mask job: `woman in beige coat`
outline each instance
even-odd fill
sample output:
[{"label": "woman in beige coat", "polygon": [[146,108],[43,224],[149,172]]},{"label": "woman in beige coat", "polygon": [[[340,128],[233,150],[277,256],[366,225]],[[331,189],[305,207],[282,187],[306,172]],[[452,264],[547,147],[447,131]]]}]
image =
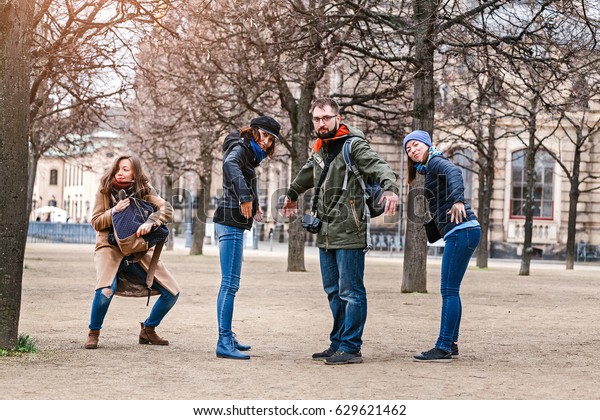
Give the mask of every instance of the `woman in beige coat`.
[{"label": "woman in beige coat", "polygon": [[[153,253],[152,248],[138,261],[134,263],[131,256],[125,257],[112,238],[109,243],[109,237],[113,235],[112,214],[122,211],[130,205],[129,198],[118,200],[119,191],[124,190],[128,197],[136,196],[150,202],[157,210],[151,214],[147,222],[140,226],[137,232],[138,237],[144,235],[154,227],[167,223],[173,212],[170,204],[156,194],[142,168],[138,158],[131,156],[120,156],[114,163],[109,171],[102,177],[94,206],[91,223],[97,232],[94,258],[97,276],[97,280],[91,312],[88,337],[84,347],[88,349],[98,348],[99,333],[113,296],[147,297],[146,275]],[[160,294],[147,319],[141,323],[141,331],[139,337],[139,344],[169,345],[168,341],[163,339],[156,334],[155,329],[179,298],[179,287],[176,281],[159,260],[152,287],[152,294]]]}]

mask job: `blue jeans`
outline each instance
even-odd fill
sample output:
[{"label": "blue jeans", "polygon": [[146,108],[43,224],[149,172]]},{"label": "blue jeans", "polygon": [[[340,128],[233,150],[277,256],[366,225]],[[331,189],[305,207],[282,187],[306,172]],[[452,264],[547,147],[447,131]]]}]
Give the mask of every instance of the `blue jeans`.
[{"label": "blue jeans", "polygon": [[324,290],[326,292],[333,317],[333,326],[330,336],[330,347],[334,350],[338,350],[350,353],[356,353],[361,350],[362,342],[362,336],[367,315],[367,304],[366,291],[364,285],[364,271],[365,255],[362,249],[331,249],[327,250],[320,248],[320,265]]},{"label": "blue jeans", "polygon": [[240,287],[240,278],[242,265],[244,229],[216,223],[215,226],[216,233],[219,243],[219,251],[221,270],[222,275],[221,284],[217,300],[217,316],[219,333],[219,337],[232,337],[232,322],[235,296]]},{"label": "blue jeans", "polygon": [[[124,272],[138,278],[141,284],[146,284],[146,271],[137,263],[127,265],[124,259],[121,263],[113,282],[110,288],[103,288],[96,290],[92,305],[89,329],[94,330],[100,330],[117,287],[118,273]],[[154,282],[152,288],[160,292],[159,297],[152,308],[149,316],[144,322],[145,326],[154,327],[158,326],[169,311],[174,305],[178,299],[179,295],[174,296],[158,283]],[[109,297],[104,293],[105,289],[110,289]]]},{"label": "blue jeans", "polygon": [[461,229],[452,233],[445,238],[445,245],[443,253],[441,272],[441,285],[442,305],[440,331],[435,347],[440,348],[446,351],[451,351],[452,343],[458,340],[459,331],[462,313],[462,307],[459,292],[460,286],[471,257],[479,243],[481,231],[479,227],[470,227],[472,228]]}]

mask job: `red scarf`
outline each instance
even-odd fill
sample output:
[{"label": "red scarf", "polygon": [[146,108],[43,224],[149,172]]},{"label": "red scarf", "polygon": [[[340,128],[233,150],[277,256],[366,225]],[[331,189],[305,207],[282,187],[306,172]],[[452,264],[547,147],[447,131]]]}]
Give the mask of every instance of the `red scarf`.
[{"label": "red scarf", "polygon": [[322,139],[318,138],[315,143],[313,147],[314,152],[316,153],[322,148],[323,144],[323,142],[328,142],[335,141],[342,137],[346,136],[351,133],[350,132],[348,128],[343,124],[340,124],[340,125],[334,137],[329,139]]},{"label": "red scarf", "polygon": [[122,189],[126,190],[132,187],[133,187],[135,181],[125,182],[122,183],[117,181],[116,179],[113,179],[111,182],[112,187],[118,190]]}]

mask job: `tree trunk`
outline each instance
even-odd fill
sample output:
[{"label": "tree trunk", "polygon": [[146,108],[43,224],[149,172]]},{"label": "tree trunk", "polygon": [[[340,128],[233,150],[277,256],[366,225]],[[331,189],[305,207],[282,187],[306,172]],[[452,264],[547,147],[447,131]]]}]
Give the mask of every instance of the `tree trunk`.
[{"label": "tree trunk", "polygon": [[[173,175],[168,175],[164,177],[164,192],[161,192],[164,199],[173,205]],[[169,233],[168,238],[166,245],[166,250],[171,251],[174,249],[174,236],[173,229],[169,229]]]},{"label": "tree trunk", "polygon": [[525,198],[525,218],[524,235],[525,233],[523,248],[520,270],[519,275],[529,275],[531,259],[533,251],[532,239],[533,227],[534,193],[534,188],[536,177],[535,165],[536,147],[537,105],[537,100],[532,101],[531,114],[529,121],[529,143],[525,161],[525,171],[527,175]]},{"label": "tree trunk", "polygon": [[[309,112],[314,92],[314,86],[305,87],[297,106],[296,111],[290,118],[293,126],[291,159],[292,163],[292,178],[293,180],[308,159],[308,147],[310,135],[310,131],[312,126],[311,117]],[[300,217],[295,217],[290,220],[288,231],[288,264],[287,271],[306,271],[305,264],[304,251],[305,233],[302,229],[300,222]],[[302,201],[303,197],[298,199],[298,205],[300,216],[303,211]]]},{"label": "tree trunk", "polygon": [[[192,219],[193,221],[193,233],[192,242],[189,255],[202,255],[203,251],[204,239],[206,235],[206,226],[207,212],[210,200],[210,191],[212,179],[212,173],[209,171],[206,176],[200,176],[200,187],[197,196],[197,210]],[[212,165],[207,166],[211,167]]]},{"label": "tree trunk", "polygon": [[[40,156],[37,150],[33,150],[31,141],[29,142],[28,163],[28,170],[27,189],[26,193],[27,203],[27,216],[31,215],[32,207],[33,191],[37,173],[37,169]],[[62,203],[58,203],[58,207],[62,207]],[[49,197],[46,197],[46,202],[48,201]],[[40,207],[44,205],[43,203],[40,203]]]},{"label": "tree trunk", "polygon": [[402,293],[420,292],[427,293],[426,265],[427,259],[427,243],[423,227],[423,223],[425,218],[427,204],[423,193],[424,177],[418,176],[409,189],[407,199],[407,231],[404,252],[403,275],[401,289]]},{"label": "tree trunk", "polygon": [[577,212],[577,207],[580,195],[579,186],[580,182],[581,150],[581,141],[578,139],[574,156],[572,175],[570,178],[569,205],[568,220],[568,228],[566,250],[566,270],[574,270],[574,264],[576,248],[575,238],[576,234]]},{"label": "tree trunk", "polygon": [[496,119],[492,116],[488,130],[488,144],[486,148],[486,154],[484,157],[485,163],[481,174],[479,178],[479,189],[478,194],[479,206],[478,217],[481,228],[481,239],[476,251],[476,266],[479,268],[487,268],[489,255],[489,233],[490,227],[491,205],[493,194],[493,187],[495,179],[495,158],[496,154],[495,137]]},{"label": "tree trunk", "polygon": [[[436,2],[431,0],[415,0],[414,5],[414,12],[417,25],[415,33],[415,60],[417,64],[414,89],[414,112],[413,129],[421,129],[433,134],[435,108],[434,99],[434,81],[433,77],[434,69],[434,27],[436,19]],[[427,243],[422,224],[425,213],[419,203],[424,203],[423,190],[423,179],[419,175],[409,190],[407,208],[407,225],[406,244],[404,254],[403,274],[401,292],[427,292],[427,277],[426,263],[427,259]]]},{"label": "tree trunk", "polygon": [[0,205],[0,348],[13,349],[17,347],[22,285],[23,264],[28,223],[27,202],[28,134],[29,99],[30,51],[30,29],[34,0],[21,0],[17,1],[0,1],[0,151],[0,179],[2,179],[2,199]]}]

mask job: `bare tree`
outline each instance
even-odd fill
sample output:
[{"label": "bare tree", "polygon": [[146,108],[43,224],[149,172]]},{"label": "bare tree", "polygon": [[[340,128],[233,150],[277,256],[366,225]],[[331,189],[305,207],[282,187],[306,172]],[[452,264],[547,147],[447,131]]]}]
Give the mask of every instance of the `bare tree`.
[{"label": "bare tree", "polygon": [[566,253],[566,269],[573,270],[576,252],[576,242],[577,208],[581,194],[588,193],[599,189],[600,187],[583,187],[594,180],[600,179],[599,175],[592,173],[582,174],[582,164],[591,163],[590,156],[593,138],[600,130],[600,119],[590,120],[590,113],[586,110],[581,110],[577,113],[571,112],[565,114],[562,119],[564,123],[564,135],[573,146],[573,162],[568,166],[563,160],[560,153],[555,153],[552,149],[545,148],[554,158],[563,171],[569,182],[569,200]]},{"label": "bare tree", "polygon": [[[539,151],[551,150],[547,142],[563,130],[563,124],[574,124],[573,113],[578,111],[578,107],[574,105],[577,101],[587,103],[590,97],[585,94],[577,95],[574,82],[588,73],[597,74],[598,54],[596,35],[598,22],[585,17],[585,5],[571,2],[550,3],[521,5],[517,8],[526,18],[519,27],[523,28],[519,43],[497,50],[506,55],[507,70],[512,78],[510,85],[511,92],[507,101],[514,110],[513,117],[521,121],[525,130],[521,138],[526,149],[524,170],[526,182],[523,213],[525,217],[523,253],[519,275],[529,275],[532,252],[533,221],[535,205],[540,199],[534,187],[541,170],[536,164],[536,156]],[[573,253],[574,246],[575,210],[579,195],[579,174],[569,177],[571,185],[570,198],[573,217],[569,224],[572,230],[568,243]],[[575,173],[579,171],[579,160],[573,167]],[[576,151],[584,145],[584,141],[575,145]],[[576,135],[580,142],[586,138],[582,135]],[[579,108],[579,113],[585,118],[586,114]],[[577,151],[574,159],[580,159]]]},{"label": "bare tree", "polygon": [[[170,179],[177,179],[188,173],[195,173],[201,183],[198,191],[176,191],[174,195],[182,195],[191,204],[192,197],[196,195],[198,207],[194,219],[193,237],[190,255],[202,254],[203,244],[212,177],[213,163],[220,151],[220,147],[214,147],[224,130],[223,125],[213,119],[202,99],[206,88],[202,81],[203,75],[199,74],[195,53],[185,41],[185,34],[181,38],[163,37],[156,32],[151,41],[145,42],[142,46],[139,60],[142,65],[137,72],[136,93],[136,100],[129,108],[129,132],[132,137],[130,145],[158,173],[165,175]],[[174,193],[167,193],[167,198],[171,200]]]},{"label": "bare tree", "polygon": [[27,198],[24,193],[27,183],[27,149],[29,76],[31,62],[30,49],[33,8],[33,0],[15,2],[0,0],[0,149],[2,153],[0,159],[0,178],[2,182],[3,198],[0,202],[0,216],[1,222],[0,233],[0,348],[13,349],[17,347],[22,285],[23,264],[27,231]]},{"label": "bare tree", "polygon": [[[503,107],[505,91],[502,59],[489,44],[467,48],[457,46],[448,48],[445,53],[446,60],[440,72],[438,110],[436,114],[436,129],[443,134],[442,141],[454,144],[450,151],[454,155],[462,155],[462,161],[467,163],[462,169],[477,174],[478,184],[478,219],[481,226],[481,241],[476,251],[477,267],[484,268],[488,267],[490,218],[499,142],[512,133],[498,128],[507,117],[507,110]],[[472,154],[466,151],[471,150]]]},{"label": "bare tree", "polygon": [[146,0],[127,1],[119,0],[94,1],[80,0],[37,0],[33,21],[32,68],[31,76],[30,103],[28,202],[28,212],[31,208],[31,199],[38,161],[43,154],[52,149],[55,153],[65,156],[82,149],[86,142],[85,135],[94,129],[101,121],[105,121],[109,110],[120,103],[131,87],[131,69],[133,65],[131,46],[142,32],[161,25],[160,19],[168,9],[168,5],[180,1]]},{"label": "bare tree", "polygon": [[[198,78],[194,106],[204,111],[205,118],[234,127],[247,120],[249,115],[268,114],[281,118],[285,124],[282,143],[291,157],[292,174],[296,174],[308,159],[308,146],[312,131],[309,108],[318,91],[330,96],[332,90],[326,86],[328,70],[333,69],[346,42],[353,38],[356,29],[354,10],[326,1],[310,1],[286,0],[270,1],[257,0],[248,2],[233,1],[213,2],[190,2],[180,23],[188,28],[187,47],[184,55],[189,65],[188,72]],[[288,271],[304,271],[304,236],[298,219],[290,223],[289,236]],[[347,107],[353,105],[348,99]]]}]

